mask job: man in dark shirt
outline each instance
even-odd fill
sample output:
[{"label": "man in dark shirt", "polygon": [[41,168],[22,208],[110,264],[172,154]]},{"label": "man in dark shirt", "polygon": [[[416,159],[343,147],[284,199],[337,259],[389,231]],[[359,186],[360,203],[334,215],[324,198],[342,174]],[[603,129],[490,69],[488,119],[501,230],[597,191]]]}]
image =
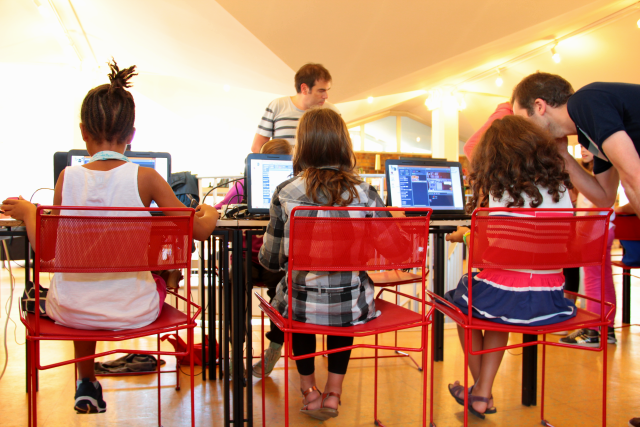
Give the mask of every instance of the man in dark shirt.
[{"label": "man in dark shirt", "polygon": [[[560,76],[539,72],[526,77],[515,87],[512,98],[514,113],[529,119],[549,131],[553,137],[564,141],[560,152],[564,158],[572,182],[585,197],[599,207],[611,207],[616,199],[618,184],[621,180],[627,196],[635,211],[640,213],[640,114],[640,85],[620,83],[592,83],[574,92],[570,84]],[[577,135],[579,143],[594,154],[594,177],[586,172],[568,152],[566,148],[566,135]]]}]

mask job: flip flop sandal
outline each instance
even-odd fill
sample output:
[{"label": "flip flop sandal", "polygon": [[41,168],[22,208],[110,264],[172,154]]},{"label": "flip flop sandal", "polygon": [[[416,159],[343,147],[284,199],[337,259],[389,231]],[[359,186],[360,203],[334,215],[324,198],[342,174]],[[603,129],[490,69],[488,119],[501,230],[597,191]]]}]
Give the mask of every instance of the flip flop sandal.
[{"label": "flip flop sandal", "polygon": [[[456,383],[448,385],[449,392],[456,401],[456,402],[462,406],[464,406],[464,398],[461,398],[458,396],[464,387],[456,381]],[[484,414],[493,414],[497,413],[497,408],[493,407],[487,409]],[[470,396],[474,386],[471,386],[468,391]],[[492,395],[489,400],[493,398]]]},{"label": "flip flop sandal", "polygon": [[457,380],[456,383],[452,384],[448,384],[448,388],[450,393],[457,403],[463,406],[464,406],[464,398],[460,398],[458,395],[464,388]]},{"label": "flip flop sandal", "polygon": [[330,393],[326,393],[322,394],[321,410],[323,414],[325,414],[327,418],[325,419],[337,417],[339,414],[337,409],[333,408],[329,408],[324,406],[326,399],[331,398],[329,397],[334,397],[338,398],[339,404],[340,405],[341,405],[340,394],[332,392],[328,392]]},{"label": "flip flop sandal", "polygon": [[[326,420],[331,417],[327,415],[323,411],[322,403],[320,408],[315,409],[311,410],[307,409],[309,402],[303,406],[300,410],[300,412],[311,417],[322,421]],[[319,393],[321,397],[314,399],[314,401],[322,398],[323,396],[322,392],[315,386],[314,386],[304,391],[301,390],[303,397],[303,405],[307,395],[315,391]]]},{"label": "flip flop sandal", "polygon": [[480,396],[476,396],[469,394],[468,399],[468,408],[469,412],[481,419],[485,419],[485,413],[481,413],[474,409],[472,405],[473,403],[478,402],[483,402],[488,404],[490,400],[490,398],[488,398]]}]

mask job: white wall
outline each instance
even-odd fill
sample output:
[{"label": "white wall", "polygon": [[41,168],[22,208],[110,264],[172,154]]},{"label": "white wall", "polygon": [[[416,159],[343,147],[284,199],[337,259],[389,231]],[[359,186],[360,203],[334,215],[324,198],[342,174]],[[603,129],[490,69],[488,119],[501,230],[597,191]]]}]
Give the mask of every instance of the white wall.
[{"label": "white wall", "polygon": [[[202,176],[237,174],[243,171],[244,158],[249,153],[256,127],[268,102],[279,95],[231,87],[227,93],[221,85],[168,76],[141,73],[133,79],[134,87],[132,91],[136,102],[136,133],[132,149],[142,151],[166,151],[172,153],[173,171],[189,170]],[[105,70],[81,71],[64,65],[16,64],[0,64],[0,144],[0,198],[21,195],[28,199],[37,188],[53,186],[53,152],[85,147],[78,130],[80,105],[87,91],[93,87],[108,82]],[[52,202],[52,191],[40,191],[33,201],[47,204]]]}]

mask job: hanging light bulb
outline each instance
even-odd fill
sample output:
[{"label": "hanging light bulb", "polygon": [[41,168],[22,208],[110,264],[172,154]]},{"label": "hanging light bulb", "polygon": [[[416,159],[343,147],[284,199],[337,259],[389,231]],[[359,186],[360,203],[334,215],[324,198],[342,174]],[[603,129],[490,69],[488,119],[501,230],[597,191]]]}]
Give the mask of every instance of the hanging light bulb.
[{"label": "hanging light bulb", "polygon": [[551,48],[551,50],[552,58],[555,63],[559,63],[561,62],[561,58],[559,54],[557,52],[555,48],[556,48],[557,44],[555,46]]},{"label": "hanging light bulb", "polygon": [[503,79],[502,79],[500,70],[497,70],[497,73],[498,75],[495,81],[495,83],[497,87],[500,87],[504,84]]}]

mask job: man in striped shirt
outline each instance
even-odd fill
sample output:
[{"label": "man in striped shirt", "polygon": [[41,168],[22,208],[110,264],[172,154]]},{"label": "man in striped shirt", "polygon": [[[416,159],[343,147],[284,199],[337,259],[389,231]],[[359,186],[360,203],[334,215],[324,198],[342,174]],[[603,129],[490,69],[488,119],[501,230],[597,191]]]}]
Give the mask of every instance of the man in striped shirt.
[{"label": "man in striped shirt", "polygon": [[252,146],[251,151],[259,154],[261,146],[274,137],[287,140],[291,145],[295,145],[295,135],[299,119],[305,111],[311,108],[330,108],[339,113],[338,109],[327,101],[328,97],[328,92],[331,88],[332,80],[329,71],[320,64],[309,63],[302,66],[295,75],[296,96],[278,98],[272,101],[267,107],[259,124]]}]

